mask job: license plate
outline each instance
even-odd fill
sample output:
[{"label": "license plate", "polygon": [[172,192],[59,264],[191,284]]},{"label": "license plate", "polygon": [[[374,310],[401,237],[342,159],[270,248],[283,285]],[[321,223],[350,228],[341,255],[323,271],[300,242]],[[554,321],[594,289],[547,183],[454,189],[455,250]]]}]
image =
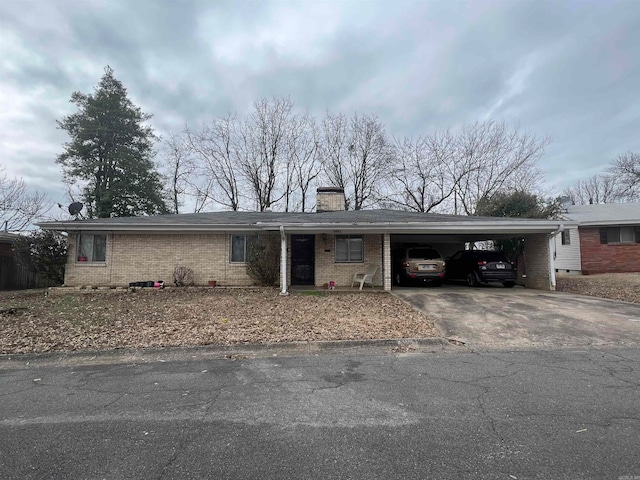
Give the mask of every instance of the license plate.
[{"label": "license plate", "polygon": [[499,269],[505,269],[506,267],[506,265],[504,264],[496,264],[496,268]]},{"label": "license plate", "polygon": [[422,271],[429,270],[434,270],[436,269],[435,265],[421,264],[418,265],[418,270]]}]

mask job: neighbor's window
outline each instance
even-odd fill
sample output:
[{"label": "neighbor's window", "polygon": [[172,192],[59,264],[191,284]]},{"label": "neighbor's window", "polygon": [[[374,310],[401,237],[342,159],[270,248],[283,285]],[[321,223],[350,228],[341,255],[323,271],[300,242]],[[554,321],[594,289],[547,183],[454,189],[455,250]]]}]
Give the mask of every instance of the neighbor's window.
[{"label": "neighbor's window", "polygon": [[83,233],[78,236],[77,262],[106,262],[106,242],[107,234],[87,234]]},{"label": "neighbor's window", "polygon": [[336,263],[352,263],[363,262],[364,257],[363,250],[363,239],[362,235],[337,235],[336,238],[335,259]]},{"label": "neighbor's window", "polygon": [[635,227],[613,227],[611,228],[601,229],[601,243],[612,243],[635,242],[639,240],[636,235]]},{"label": "neighbor's window", "polygon": [[250,246],[252,242],[257,241],[258,236],[252,235],[231,235],[231,244],[230,261],[233,263],[246,263],[247,246]]},{"label": "neighbor's window", "polygon": [[570,245],[570,231],[568,230],[563,230],[561,233],[561,244],[564,245]]}]

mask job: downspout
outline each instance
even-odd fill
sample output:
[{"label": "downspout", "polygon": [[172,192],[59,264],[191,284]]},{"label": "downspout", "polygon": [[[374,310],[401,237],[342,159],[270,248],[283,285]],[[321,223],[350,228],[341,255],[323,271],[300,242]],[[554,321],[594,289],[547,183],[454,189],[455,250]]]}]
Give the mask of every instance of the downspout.
[{"label": "downspout", "polygon": [[288,295],[287,286],[287,260],[286,237],[284,228],[284,224],[280,226],[281,248],[281,263],[280,268],[281,286],[281,290],[280,295]]},{"label": "downspout", "polygon": [[556,289],[555,261],[556,254],[555,249],[555,239],[556,235],[564,231],[564,225],[560,224],[557,230],[549,234],[549,258],[550,276],[551,290],[555,291]]}]

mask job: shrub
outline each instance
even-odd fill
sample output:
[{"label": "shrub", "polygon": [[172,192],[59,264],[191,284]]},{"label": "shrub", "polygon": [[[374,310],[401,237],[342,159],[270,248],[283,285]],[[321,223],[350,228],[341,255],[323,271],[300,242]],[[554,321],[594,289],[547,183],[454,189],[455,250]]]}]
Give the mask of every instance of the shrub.
[{"label": "shrub", "polygon": [[247,245],[246,263],[247,273],[262,286],[271,286],[276,284],[279,278],[280,260],[280,238],[276,235],[260,235],[256,241],[252,242]]},{"label": "shrub", "polygon": [[63,284],[65,267],[67,259],[67,238],[63,235],[54,231],[48,230],[36,230],[28,236],[21,237],[14,243],[13,248],[17,258],[18,262],[31,270],[40,274],[59,285]]},{"label": "shrub", "polygon": [[173,277],[175,286],[179,287],[183,287],[195,284],[194,283],[194,273],[192,269],[183,266],[179,266],[174,269]]}]

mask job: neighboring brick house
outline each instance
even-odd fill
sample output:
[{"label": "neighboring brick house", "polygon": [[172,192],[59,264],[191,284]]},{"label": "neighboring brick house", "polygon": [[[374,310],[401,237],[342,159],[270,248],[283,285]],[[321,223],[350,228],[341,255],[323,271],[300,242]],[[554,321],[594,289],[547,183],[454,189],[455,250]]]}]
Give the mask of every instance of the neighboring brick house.
[{"label": "neighboring brick house", "polygon": [[363,272],[366,265],[379,267],[373,279],[375,284],[391,290],[391,250],[396,246],[405,243],[427,243],[440,249],[443,255],[449,255],[469,242],[518,236],[525,239],[527,251],[527,274],[523,281],[527,286],[544,289],[554,289],[555,277],[550,250],[553,235],[560,227],[559,222],[543,220],[460,216],[387,210],[344,211],[344,194],[339,188],[319,188],[316,197],[317,211],[312,213],[256,212],[224,212],[48,222],[39,224],[43,228],[69,232],[69,259],[66,267],[65,286],[126,286],[130,282],[152,280],[171,282],[175,266],[186,266],[194,271],[196,285],[206,285],[209,280],[215,280],[221,285],[251,285],[254,281],[247,275],[245,259],[247,245],[256,235],[273,234],[281,240],[281,289],[284,294],[290,285],[310,285],[321,286],[332,281],[338,286],[350,286],[354,273]]},{"label": "neighboring brick house", "polygon": [[563,215],[565,219],[575,222],[576,226],[566,229],[556,237],[554,245],[556,258],[555,267],[557,271],[562,272],[589,275],[587,274],[622,272],[640,272],[640,203],[621,203],[618,204],[571,205]]}]

